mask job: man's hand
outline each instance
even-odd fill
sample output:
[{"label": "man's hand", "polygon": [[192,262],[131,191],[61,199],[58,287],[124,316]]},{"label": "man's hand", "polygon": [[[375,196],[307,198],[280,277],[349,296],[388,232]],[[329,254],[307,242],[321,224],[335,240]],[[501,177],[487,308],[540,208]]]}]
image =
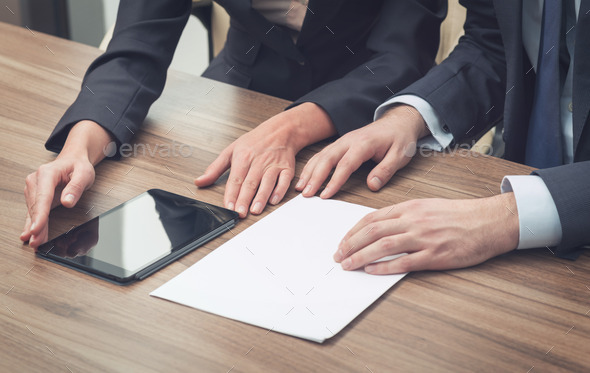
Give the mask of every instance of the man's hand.
[{"label": "man's hand", "polygon": [[[516,203],[513,193],[506,193],[495,197],[467,200],[425,199],[409,201],[381,209],[367,215],[348,232],[342,240],[333,258],[346,270],[354,270],[360,268],[371,274],[390,274],[424,270],[440,270],[461,268],[475,265],[516,248],[519,240],[519,224]],[[393,260],[374,262],[385,257],[404,253],[408,253]]]},{"label": "man's hand", "polygon": [[48,223],[50,210],[60,204],[70,208],[76,204],[84,191],[88,189],[93,184],[95,176],[94,165],[104,158],[104,150],[111,140],[109,134],[95,122],[83,121],[76,124],[71,130],[61,152],[55,160],[40,166],[38,170],[30,174],[26,178],[24,192],[27,205],[27,213],[24,230],[20,237],[23,242],[29,241],[31,247],[36,248],[48,240]]},{"label": "man's hand", "polygon": [[260,214],[268,202],[274,205],[282,200],[294,176],[296,154],[304,147],[335,134],[334,126],[325,111],[314,103],[303,103],[271,118],[237,140],[227,147],[195,182],[198,187],[204,187],[212,184],[229,168],[231,168],[225,191],[224,204],[226,208],[237,211],[242,218],[246,216],[249,209],[252,214]]},{"label": "man's hand", "polygon": [[321,193],[320,198],[329,198],[336,194],[353,172],[359,168],[365,161],[372,160],[379,163],[368,175],[367,184],[371,190],[376,191],[385,185],[397,170],[407,165],[416,152],[416,143],[419,138],[426,136],[429,132],[422,117],[413,107],[406,105],[398,105],[391,109],[380,119],[367,126],[348,133],[311,158],[303,170],[296,187],[306,198],[315,195],[332,170],[335,168],[332,178]]}]

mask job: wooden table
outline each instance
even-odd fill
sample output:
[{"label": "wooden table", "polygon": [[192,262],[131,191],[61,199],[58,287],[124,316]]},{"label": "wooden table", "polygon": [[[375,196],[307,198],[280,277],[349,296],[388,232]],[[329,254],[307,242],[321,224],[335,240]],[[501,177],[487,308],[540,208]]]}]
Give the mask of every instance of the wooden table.
[{"label": "wooden table", "polygon": [[[37,258],[32,249],[18,241],[26,211],[22,192],[26,175],[55,157],[42,147],[51,130],[78,92],[84,71],[100,51],[93,48],[0,23],[0,187],[0,371],[84,372],[91,371],[299,372],[472,371],[587,371],[590,367],[590,259],[587,253],[575,262],[558,259],[546,249],[512,253],[466,270],[412,273],[373,304],[338,335],[321,345],[247,325],[149,296],[150,292],[180,273],[231,237],[225,234],[145,280],[123,288]],[[97,168],[96,182],[74,209],[57,208],[52,212],[50,236],[54,236],[113,207],[149,188],[160,188],[220,205],[225,183],[198,190],[192,182],[227,144],[285,107],[288,102],[201,78],[171,72],[163,95],[151,109],[143,131],[136,137],[137,143],[159,145],[187,144],[192,150],[190,157],[149,155],[104,162]],[[364,183],[369,168],[362,168],[335,198],[378,208],[409,199],[432,197],[461,198],[485,197],[499,192],[499,183],[503,175],[528,173],[528,167],[465,152],[461,154],[418,156],[380,192],[372,194]],[[297,176],[308,158],[323,144],[303,150],[297,161]],[[236,226],[237,233],[275,209],[268,207],[261,217],[250,216]],[[296,195],[292,187],[287,197]]]}]

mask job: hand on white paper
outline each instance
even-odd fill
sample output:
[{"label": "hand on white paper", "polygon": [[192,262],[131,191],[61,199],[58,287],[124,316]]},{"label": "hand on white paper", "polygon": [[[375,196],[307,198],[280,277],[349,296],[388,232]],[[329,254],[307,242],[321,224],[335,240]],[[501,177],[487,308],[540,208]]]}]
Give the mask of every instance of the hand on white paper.
[{"label": "hand on white paper", "polygon": [[[519,224],[516,203],[512,192],[493,197],[467,200],[427,199],[409,201],[378,210],[365,216],[344,236],[333,258],[346,270],[354,270],[360,268],[371,274],[389,274],[425,270],[440,270],[461,268],[475,265],[516,248],[519,240]],[[408,254],[392,260],[372,263],[385,257],[404,253]]]}]

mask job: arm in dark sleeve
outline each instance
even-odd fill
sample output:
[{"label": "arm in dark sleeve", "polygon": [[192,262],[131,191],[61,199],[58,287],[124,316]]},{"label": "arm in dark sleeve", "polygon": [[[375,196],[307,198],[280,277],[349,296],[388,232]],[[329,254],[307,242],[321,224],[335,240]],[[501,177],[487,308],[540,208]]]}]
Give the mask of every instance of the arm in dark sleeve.
[{"label": "arm in dark sleeve", "polygon": [[462,0],[461,4],[467,8],[467,14],[464,26],[465,34],[448,58],[439,65],[430,70],[426,76],[402,91],[398,95],[409,94],[419,96],[432,106],[442,122],[441,126],[452,133],[455,141],[466,141],[486,131],[502,118],[505,98],[506,63],[503,44],[492,1],[484,0]]},{"label": "arm in dark sleeve", "polygon": [[296,101],[292,106],[305,102],[314,102],[327,112],[340,135],[361,127],[371,122],[376,108],[388,97],[420,78],[433,66],[439,43],[440,25],[446,14],[446,1],[438,0],[389,0],[384,2],[380,16],[372,30],[367,42],[367,48],[373,52],[372,58],[343,77],[321,86]]},{"label": "arm in dark sleeve", "polygon": [[562,229],[562,241],[556,248],[556,254],[563,257],[571,257],[567,254],[576,254],[574,251],[584,245],[590,245],[590,161],[585,161],[557,167],[535,171],[533,174],[540,176],[545,183],[556,205]]},{"label": "arm in dark sleeve", "polygon": [[98,57],[89,67],[84,77],[79,95],[58,123],[45,145],[48,150],[59,152],[63,145],[72,125],[82,120],[91,120],[97,122],[111,134],[119,145],[128,142],[143,122],[151,105],[160,95],[165,84],[167,69],[172,59],[177,43],[190,14],[191,0],[151,0],[147,1],[123,0],[120,4],[113,37],[105,53]]}]

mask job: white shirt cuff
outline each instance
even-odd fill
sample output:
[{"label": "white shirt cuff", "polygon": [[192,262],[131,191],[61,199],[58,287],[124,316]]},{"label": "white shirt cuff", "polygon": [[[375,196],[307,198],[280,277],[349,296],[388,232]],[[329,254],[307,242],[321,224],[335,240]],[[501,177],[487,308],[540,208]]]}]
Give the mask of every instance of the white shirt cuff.
[{"label": "white shirt cuff", "polygon": [[515,197],[518,211],[519,221],[519,243],[517,249],[539,248],[556,246],[561,242],[562,232],[560,220],[556,206],[550,193],[544,182],[539,176],[529,175],[520,175],[518,176],[505,176],[501,185],[501,189],[502,193],[513,192]]},{"label": "white shirt cuff", "polygon": [[374,120],[379,119],[389,108],[395,104],[406,104],[414,107],[421,115],[432,135],[430,135],[418,140],[417,146],[420,148],[433,149],[431,150],[441,151],[447,147],[454,139],[453,134],[443,129],[442,122],[432,106],[426,100],[414,95],[402,95],[400,96],[394,97],[379,106],[375,111]]}]

